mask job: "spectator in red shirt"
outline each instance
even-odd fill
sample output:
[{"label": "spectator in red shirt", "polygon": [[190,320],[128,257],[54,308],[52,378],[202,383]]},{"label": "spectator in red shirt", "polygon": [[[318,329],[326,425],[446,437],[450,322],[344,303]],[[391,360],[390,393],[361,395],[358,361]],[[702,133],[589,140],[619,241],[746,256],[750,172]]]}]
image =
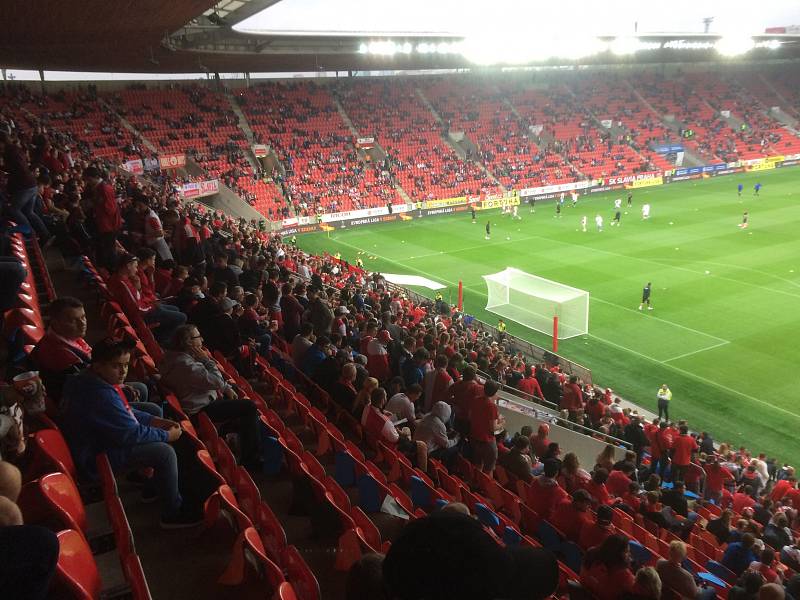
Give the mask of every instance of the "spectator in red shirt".
[{"label": "spectator in red shirt", "polygon": [[714,456],[709,456],[703,468],[706,474],[705,495],[707,499],[712,499],[718,502],[722,495],[722,491],[726,482],[735,482],[735,478],[728,469],[719,464],[718,459]]},{"label": "spectator in red shirt", "polygon": [[738,491],[733,496],[733,502],[732,507],[734,512],[741,514],[744,509],[753,507],[755,505],[755,501],[752,497],[752,488],[748,485],[740,487]]},{"label": "spectator in red shirt", "polygon": [[114,189],[109,183],[105,182],[99,170],[95,167],[87,167],[83,174],[85,186],[84,193],[91,201],[97,234],[97,260],[99,265],[111,271],[116,267],[116,246],[117,238],[122,227],[122,220]]},{"label": "spectator in red shirt", "polygon": [[573,375],[569,377],[569,381],[564,387],[559,409],[569,411],[569,420],[576,422],[580,422],[583,412],[584,407],[583,402],[583,393],[578,382],[577,376]]},{"label": "spectator in red shirt", "polygon": [[475,398],[470,409],[470,428],[469,437],[473,463],[480,469],[487,473],[493,471],[497,458],[497,446],[494,432],[504,427],[504,418],[499,415],[496,402],[500,384],[489,379],[484,385],[482,395]]},{"label": "spectator in red shirt", "polygon": [[673,431],[665,420],[659,423],[659,430],[657,435],[660,457],[658,464],[658,473],[663,479],[667,466],[668,466],[674,439]]},{"label": "spectator in red shirt", "polygon": [[387,347],[392,340],[388,330],[382,329],[377,336],[369,341],[367,348],[367,369],[372,377],[374,377],[383,383],[387,382],[391,377],[390,362]]},{"label": "spectator in red shirt", "polygon": [[615,532],[612,522],[613,509],[609,506],[604,505],[597,508],[595,521],[583,526],[578,541],[578,545],[585,551],[600,545]]},{"label": "spectator in red shirt", "polygon": [[778,572],[773,568],[775,561],[775,552],[772,548],[766,547],[761,551],[759,560],[751,563],[748,569],[750,571],[760,573],[766,583],[782,583],[782,579]]},{"label": "spectator in red shirt", "polygon": [[527,505],[541,517],[549,520],[558,505],[570,497],[565,490],[558,485],[556,478],[559,472],[560,464],[559,460],[549,459],[544,461],[543,469],[543,473],[532,481],[527,491]]},{"label": "spectator in red shirt", "polygon": [[[76,374],[88,367],[91,361],[92,349],[83,337],[86,333],[87,321],[83,303],[78,298],[68,297],[59,297],[48,306],[50,321],[49,328],[31,353],[30,359],[38,368],[47,391],[48,398],[58,406],[61,401],[63,385],[68,376]],[[163,413],[158,405],[148,401],[148,386],[140,382],[127,381],[121,389],[130,405],[138,410],[160,417]]]},{"label": "spectator in red shirt", "polygon": [[612,470],[609,475],[606,485],[609,492],[614,496],[622,497],[628,490],[631,482],[631,477],[634,471],[630,464],[624,462],[619,469]]},{"label": "spectator in red shirt", "polygon": [[777,481],[770,494],[770,499],[774,502],[781,500],[786,495],[788,491],[794,488],[796,481],[794,477],[789,477],[789,478]]},{"label": "spectator in red shirt", "polygon": [[630,569],[630,553],[628,545],[628,540],[624,535],[615,534],[605,539],[601,545],[590,549],[586,554],[581,568],[580,581],[598,600],[617,600],[633,590],[635,582],[634,576]]},{"label": "spectator in red shirt", "polygon": [[448,402],[451,406],[453,410],[454,420],[454,429],[464,437],[469,431],[469,409],[474,399],[482,394],[482,389],[475,379],[476,373],[474,367],[468,365],[464,368],[461,380],[456,382],[448,388]]},{"label": "spectator in red shirt", "polygon": [[552,525],[565,535],[568,540],[577,543],[581,534],[581,530],[592,523],[592,517],[589,509],[591,505],[591,497],[584,489],[574,491],[571,501],[565,499],[557,505],[551,516],[550,521]]},{"label": "spectator in red shirt", "polygon": [[425,413],[429,412],[434,403],[441,401],[446,403],[449,398],[449,388],[453,383],[453,378],[447,373],[448,359],[446,355],[442,354],[437,354],[434,360],[434,370],[427,372],[424,376],[423,382],[424,394],[423,409]]},{"label": "spectator in red shirt", "polygon": [[531,441],[534,453],[538,457],[544,457],[547,452],[550,441],[548,437],[550,429],[549,425],[545,423],[541,423],[538,428],[537,433],[531,437]]},{"label": "spectator in red shirt", "polygon": [[529,365],[525,365],[524,378],[519,381],[518,388],[523,392],[531,396],[544,400],[544,397],[540,386],[534,375],[533,368]]},{"label": "spectator in red shirt", "polygon": [[586,484],[585,488],[599,505],[610,504],[612,499],[606,486],[606,482],[608,478],[608,471],[603,468],[596,468],[592,475],[592,479]]},{"label": "spectator in red shirt", "polygon": [[156,300],[143,298],[141,291],[141,284],[138,274],[138,259],[135,255],[127,254],[120,257],[117,270],[108,281],[108,288],[112,295],[121,305],[127,316],[133,320],[142,319],[146,323],[158,323],[157,327],[154,332],[156,339],[163,345],[168,345],[175,330],[186,322],[187,316],[174,306],[162,303]]},{"label": "spectator in red shirt", "polygon": [[568,494],[573,494],[576,490],[583,489],[592,477],[589,472],[582,468],[578,459],[578,455],[573,452],[568,452],[564,456],[564,460],[561,466],[561,472],[558,477],[558,484],[566,490]]},{"label": "spectator in red shirt", "polygon": [[673,481],[682,481],[691,461],[693,453],[697,451],[699,447],[694,437],[689,435],[687,425],[681,425],[679,430],[680,434],[673,442],[672,469],[672,477]]}]

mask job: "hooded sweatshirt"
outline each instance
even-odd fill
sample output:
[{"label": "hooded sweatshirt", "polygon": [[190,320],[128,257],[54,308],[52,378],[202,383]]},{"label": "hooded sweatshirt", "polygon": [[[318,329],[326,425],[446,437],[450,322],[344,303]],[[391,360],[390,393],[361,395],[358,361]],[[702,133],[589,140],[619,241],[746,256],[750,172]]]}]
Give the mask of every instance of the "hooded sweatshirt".
[{"label": "hooded sweatshirt", "polygon": [[117,469],[126,466],[131,449],[134,445],[156,442],[165,442],[169,439],[167,431],[150,426],[152,415],[129,407],[121,391],[106,382],[89,369],[67,378],[63,390],[62,403],[64,412],[62,429],[80,474],[83,478],[96,479],[95,455],[106,452],[113,468]]},{"label": "hooded sweatshirt", "polygon": [[175,393],[183,409],[190,415],[194,415],[205,407],[219,398],[221,393],[228,387],[224,378],[218,369],[216,362],[210,358],[199,360],[185,352],[175,351],[167,351],[158,366],[161,374],[161,381]]},{"label": "hooded sweatshirt", "polygon": [[423,418],[418,424],[414,432],[414,441],[423,441],[426,445],[429,453],[433,452],[439,449],[452,447],[457,443],[457,439],[449,439],[447,435],[446,423],[450,420],[451,408],[447,403],[439,401],[434,404],[430,413]]}]

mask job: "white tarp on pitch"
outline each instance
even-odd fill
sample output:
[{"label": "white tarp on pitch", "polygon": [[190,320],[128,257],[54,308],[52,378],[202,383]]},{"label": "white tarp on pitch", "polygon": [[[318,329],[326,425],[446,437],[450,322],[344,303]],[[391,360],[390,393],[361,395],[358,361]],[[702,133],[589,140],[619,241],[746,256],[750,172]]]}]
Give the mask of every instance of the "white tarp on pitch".
[{"label": "white tarp on pitch", "polygon": [[402,286],[412,286],[425,287],[434,290],[442,289],[446,287],[445,285],[439,283],[424,277],[411,275],[393,274],[383,273],[381,274],[388,282]]}]

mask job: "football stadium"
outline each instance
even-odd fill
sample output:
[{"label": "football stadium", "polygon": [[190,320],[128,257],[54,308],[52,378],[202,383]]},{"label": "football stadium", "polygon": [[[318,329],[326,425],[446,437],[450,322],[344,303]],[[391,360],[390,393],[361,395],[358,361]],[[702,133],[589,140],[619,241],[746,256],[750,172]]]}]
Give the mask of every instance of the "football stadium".
[{"label": "football stadium", "polygon": [[800,494],[795,469],[800,459],[800,316],[800,4],[783,0],[761,5],[741,1],[557,3],[354,0],[187,0],[120,2],[0,3],[4,35],[0,40],[0,308],[3,314],[0,425],[0,597],[9,599],[532,600],[790,599],[800,597]]}]

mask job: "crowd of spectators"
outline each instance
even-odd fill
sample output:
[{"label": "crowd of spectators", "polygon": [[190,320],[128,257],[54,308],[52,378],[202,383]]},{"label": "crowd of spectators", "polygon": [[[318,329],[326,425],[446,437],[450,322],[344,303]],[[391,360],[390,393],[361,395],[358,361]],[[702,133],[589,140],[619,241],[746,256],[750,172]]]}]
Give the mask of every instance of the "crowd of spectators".
[{"label": "crowd of spectators", "polygon": [[[416,303],[375,274],[328,255],[313,256],[250,223],[184,203],[165,185],[116,175],[88,155],[72,159],[54,176],[39,148],[61,144],[44,130],[13,126],[6,120],[0,141],[6,178],[3,206],[26,234],[59,247],[64,254],[88,253],[100,268],[112,296],[132,320],[144,323],[166,351],[156,352],[157,368],[188,416],[204,415],[230,426],[241,464],[256,470],[261,462],[256,409],[221,375],[210,353],[220,353],[247,379],[259,375],[258,355],[272,359],[273,345],[291,357],[292,364],[328,393],[334,404],[362,427],[369,443],[393,446],[423,471],[433,458],[448,466],[464,459],[486,474],[502,472],[518,481],[523,502],[581,549],[581,583],[598,598],[660,598],[664,585],[689,598],[713,595],[685,567],[686,546],[700,530],[710,532],[725,549],[720,561],[737,583],[730,595],[775,591],[770,585],[786,583],[791,592],[800,554],[796,539],[800,493],[792,469],[740,448],[716,445],[708,433],[690,434],[687,422],[656,418],[649,422],[614,396],[613,391],[586,384],[549,363],[535,364],[502,341],[470,325],[443,300]],[[127,376],[135,345],[128,339],[105,339],[88,344],[86,311],[79,300],[63,296],[49,305],[49,328],[30,357],[41,374],[82,478],[96,478],[94,456],[106,451],[116,470],[153,469],[143,482],[142,498],[160,500],[162,527],[182,527],[198,523],[202,484],[191,471],[180,424],[164,417],[146,385]],[[420,590],[441,590],[475,581],[461,597],[547,597],[556,586],[555,559],[548,552],[504,552],[474,520],[448,514],[461,510],[455,506],[405,527],[381,565],[380,578],[390,597],[419,598]],[[508,432],[497,399],[503,384],[557,406],[565,422],[627,441],[632,449],[619,461],[611,444],[584,470],[575,453],[548,439],[549,425]],[[612,526],[617,511],[673,534],[668,555],[653,568],[631,569],[630,541]],[[10,501],[0,532],[3,537],[21,525],[13,490],[0,496]],[[42,558],[42,569],[52,574],[52,543],[27,530]],[[20,458],[19,428],[0,428],[6,441],[4,457]],[[415,578],[404,577],[421,548],[430,548],[430,558]],[[455,546],[481,565],[472,569],[452,551]]]}]

